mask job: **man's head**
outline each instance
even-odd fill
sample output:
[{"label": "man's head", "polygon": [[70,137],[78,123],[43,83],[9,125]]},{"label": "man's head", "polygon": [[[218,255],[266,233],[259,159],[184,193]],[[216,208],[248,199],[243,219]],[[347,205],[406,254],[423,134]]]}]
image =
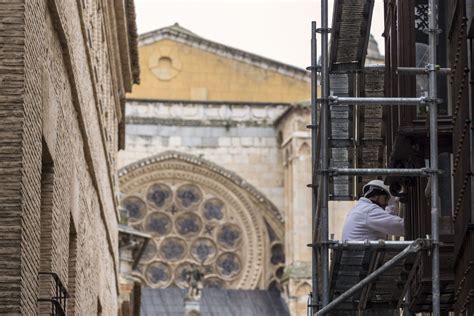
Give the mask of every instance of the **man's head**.
[{"label": "man's head", "polygon": [[372,180],[366,184],[363,188],[363,196],[367,198],[384,209],[387,207],[391,196],[390,192],[389,187],[385,185],[383,181],[379,180]]}]

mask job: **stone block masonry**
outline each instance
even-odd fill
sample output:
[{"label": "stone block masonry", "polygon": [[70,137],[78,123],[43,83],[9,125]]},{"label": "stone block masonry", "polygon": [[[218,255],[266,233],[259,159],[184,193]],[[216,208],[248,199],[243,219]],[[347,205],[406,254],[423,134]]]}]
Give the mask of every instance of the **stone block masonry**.
[{"label": "stone block masonry", "polygon": [[[72,295],[68,303],[68,315],[96,315],[100,304],[103,315],[115,315],[118,309],[117,294],[117,218],[114,187],[115,159],[119,141],[118,126],[121,119],[121,98],[131,84],[113,76],[131,77],[120,64],[127,52],[117,46],[128,46],[122,39],[128,40],[128,29],[119,29],[120,25],[127,25],[128,15],[115,17],[111,12],[118,9],[96,1],[76,1],[69,3],[54,0],[46,1],[5,0],[0,3],[0,176],[0,315],[35,315],[48,306],[38,305],[38,298],[51,298],[51,279],[38,278],[38,272],[55,272]],[[107,52],[98,58],[94,55],[96,51]],[[99,39],[92,34],[102,34]]]},{"label": "stone block masonry", "polygon": [[[119,153],[119,165],[124,166],[137,160],[149,157],[170,150],[194,155],[211,161],[237,174],[256,187],[272,201],[279,209],[283,209],[283,177],[282,162],[279,158],[279,145],[276,140],[277,133],[273,123],[290,105],[284,104],[243,104],[194,102],[150,101],[131,100],[127,105],[126,150]],[[187,118],[180,117],[180,113],[188,113]]]}]

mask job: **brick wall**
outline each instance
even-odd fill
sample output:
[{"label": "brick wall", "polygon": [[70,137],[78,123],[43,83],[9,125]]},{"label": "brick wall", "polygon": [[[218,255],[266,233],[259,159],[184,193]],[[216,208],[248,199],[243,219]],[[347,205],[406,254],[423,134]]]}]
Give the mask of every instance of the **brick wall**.
[{"label": "brick wall", "polygon": [[[112,315],[117,313],[117,217],[114,186],[115,161],[118,139],[117,130],[123,86],[117,86],[124,81],[113,79],[114,74],[121,74],[116,60],[120,54],[111,43],[117,40],[116,28],[110,26],[105,33],[101,28],[112,25],[109,13],[115,8],[109,8],[106,1],[83,1],[79,2],[6,0],[0,3],[0,42],[0,159],[0,254],[0,314],[12,314],[33,315],[38,313],[38,298],[49,293],[49,281],[38,278],[38,271],[56,272],[63,284],[70,288],[69,314],[96,315],[100,303],[103,315]],[[105,36],[89,44],[83,12],[90,12],[90,5],[97,15],[87,25]],[[99,58],[87,51],[108,52]]]},{"label": "brick wall", "polygon": [[[0,290],[2,298],[0,302],[0,314],[11,312],[20,313],[21,281],[19,264],[21,255],[20,247],[22,238],[21,227],[22,223],[19,214],[22,209],[21,197],[22,159],[22,130],[24,118],[23,110],[24,90],[24,42],[25,38],[24,25],[24,1],[5,1],[0,4],[0,24],[2,31],[0,35],[0,41],[2,45],[0,52],[0,172],[0,210],[2,215],[0,219],[0,245],[1,249],[0,262]],[[28,259],[33,263],[38,260],[33,253]],[[36,283],[34,279],[28,282],[30,287],[34,287]],[[30,222],[35,222],[35,218],[30,218]],[[8,33],[3,30],[10,29]],[[23,238],[29,238],[24,234]]]}]

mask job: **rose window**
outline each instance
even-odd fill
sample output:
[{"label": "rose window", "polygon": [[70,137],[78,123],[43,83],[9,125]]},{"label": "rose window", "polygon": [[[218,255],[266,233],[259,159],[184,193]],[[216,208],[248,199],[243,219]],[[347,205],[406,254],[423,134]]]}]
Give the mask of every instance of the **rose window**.
[{"label": "rose window", "polygon": [[162,262],[153,262],[146,267],[145,274],[147,280],[150,284],[158,286],[163,286],[168,284],[172,277],[172,273],[170,267],[166,264]]},{"label": "rose window", "polygon": [[137,272],[147,285],[153,287],[166,287],[171,286],[186,287],[186,277],[188,272],[198,265],[204,274],[204,285],[210,287],[230,287],[237,282],[242,275],[245,263],[242,251],[246,243],[241,223],[232,215],[233,209],[215,194],[191,183],[155,183],[138,192],[134,193],[122,200],[122,205],[128,212],[130,225],[137,229],[149,233],[152,237],[142,255]]}]

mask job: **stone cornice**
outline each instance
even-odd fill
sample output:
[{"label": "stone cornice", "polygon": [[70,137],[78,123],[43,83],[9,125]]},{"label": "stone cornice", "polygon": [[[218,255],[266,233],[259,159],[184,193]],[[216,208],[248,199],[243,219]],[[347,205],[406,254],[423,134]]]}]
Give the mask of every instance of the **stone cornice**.
[{"label": "stone cornice", "polygon": [[267,58],[247,52],[231,47],[205,39],[181,28],[182,27],[171,27],[163,28],[142,34],[139,36],[138,47],[152,44],[163,39],[168,39],[215,54],[241,62],[253,65],[266,70],[273,71],[292,78],[309,82],[310,80],[310,76],[308,72],[300,68],[286,64]]},{"label": "stone cornice", "polygon": [[291,106],[287,106],[289,107],[277,117],[274,122],[274,126],[277,127],[285,120],[285,118],[289,117],[294,111],[303,109],[303,110],[307,109],[305,110],[311,109],[311,103],[308,101],[303,101],[305,102],[300,102],[291,104]]},{"label": "stone cornice", "polygon": [[179,160],[198,166],[205,168],[222,176],[230,180],[230,181],[246,191],[260,204],[268,209],[280,223],[284,223],[284,219],[282,215],[275,205],[253,186],[235,173],[206,160],[193,155],[172,151],[166,151],[166,152],[143,159],[128,165],[122,168],[118,171],[118,176],[121,177],[136,170],[151,164],[154,164],[170,160]]},{"label": "stone cornice", "polygon": [[193,126],[215,126],[230,127],[239,125],[272,127],[275,120],[292,105],[285,103],[241,103],[219,102],[201,102],[158,100],[127,100],[126,119],[128,124],[151,124],[170,125]]}]

